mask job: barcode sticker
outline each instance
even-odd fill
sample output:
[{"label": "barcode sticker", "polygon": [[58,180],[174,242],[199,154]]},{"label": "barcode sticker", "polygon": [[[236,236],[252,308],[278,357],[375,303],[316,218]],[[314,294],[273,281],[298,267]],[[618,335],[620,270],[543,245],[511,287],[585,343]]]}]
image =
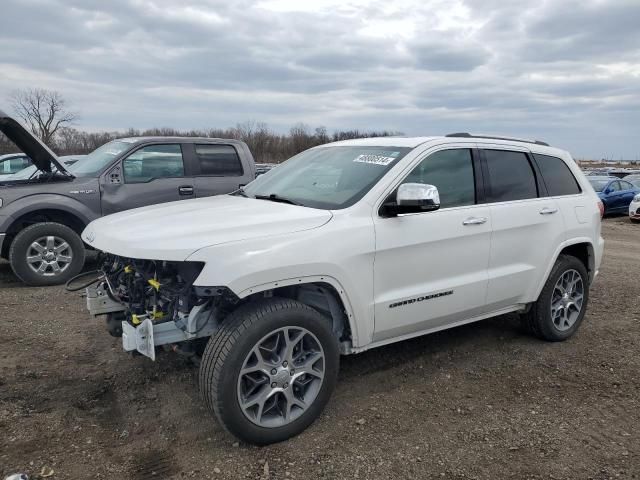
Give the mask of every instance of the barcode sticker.
[{"label": "barcode sticker", "polygon": [[352,161],[359,163],[364,163],[385,166],[389,164],[396,159],[393,157],[384,156],[372,154],[361,154]]}]

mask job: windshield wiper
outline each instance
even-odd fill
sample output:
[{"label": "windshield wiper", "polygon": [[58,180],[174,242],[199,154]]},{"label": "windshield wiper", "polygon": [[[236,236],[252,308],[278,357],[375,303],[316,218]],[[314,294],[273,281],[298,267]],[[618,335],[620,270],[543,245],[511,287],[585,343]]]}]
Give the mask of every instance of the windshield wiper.
[{"label": "windshield wiper", "polygon": [[287,198],[281,197],[276,194],[272,193],[273,194],[265,195],[255,195],[254,198],[256,199],[263,200],[267,200],[275,202],[291,204],[292,205],[301,206],[301,204]]},{"label": "windshield wiper", "polygon": [[238,189],[230,194],[236,196],[234,195],[241,196],[246,198],[250,198],[249,197],[244,190],[243,186]]}]

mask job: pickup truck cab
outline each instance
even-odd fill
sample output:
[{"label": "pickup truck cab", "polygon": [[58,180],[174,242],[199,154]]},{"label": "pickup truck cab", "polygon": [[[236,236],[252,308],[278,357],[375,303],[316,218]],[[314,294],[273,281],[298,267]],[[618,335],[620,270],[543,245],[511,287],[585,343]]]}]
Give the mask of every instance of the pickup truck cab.
[{"label": "pickup truck cab", "polygon": [[456,134],[441,137],[359,139],[324,145],[303,152],[230,195],[153,206],[107,216],[89,224],[82,238],[103,253],[101,274],[87,291],[87,306],[92,315],[106,314],[112,335],[122,335],[123,347],[154,359],[159,346],[200,360],[200,387],[207,404],[227,430],[245,441],[260,444],[281,441],[302,431],[320,414],[335,385],[340,357],[394,342],[506,313],[518,311],[530,332],[547,341],[561,341],[573,336],[585,316],[591,284],[597,274],[603,251],[601,228],[602,203],[569,154],[540,142]]},{"label": "pickup truck cab", "polygon": [[255,179],[254,160],[246,144],[237,140],[204,138],[170,137],[141,137],[117,139],[106,144],[69,166],[12,118],[0,111],[0,130],[31,158],[38,170],[28,177],[15,179],[15,175],[6,180],[0,177],[0,256],[9,260],[16,275],[29,285],[49,285],[63,283],[78,273],[84,265],[85,249],[79,233],[92,221],[102,216],[138,207],[184,199],[197,198],[231,192]]}]

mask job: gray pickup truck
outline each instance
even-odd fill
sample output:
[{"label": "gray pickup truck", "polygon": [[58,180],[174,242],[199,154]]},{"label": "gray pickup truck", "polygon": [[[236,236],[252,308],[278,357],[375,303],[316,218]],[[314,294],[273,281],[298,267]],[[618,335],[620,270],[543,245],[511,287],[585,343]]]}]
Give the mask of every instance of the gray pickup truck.
[{"label": "gray pickup truck", "polygon": [[0,257],[8,259],[15,274],[28,285],[51,285],[63,283],[81,271],[85,258],[85,247],[80,237],[81,232],[88,223],[99,217],[124,210],[155,204],[232,192],[253,180],[256,175],[254,159],[246,144],[237,140],[179,137],[141,137],[117,139],[100,147],[73,165],[65,167],[55,154],[10,116],[0,110],[0,131],[31,159],[38,170],[30,178],[15,180],[3,180],[0,176]]}]

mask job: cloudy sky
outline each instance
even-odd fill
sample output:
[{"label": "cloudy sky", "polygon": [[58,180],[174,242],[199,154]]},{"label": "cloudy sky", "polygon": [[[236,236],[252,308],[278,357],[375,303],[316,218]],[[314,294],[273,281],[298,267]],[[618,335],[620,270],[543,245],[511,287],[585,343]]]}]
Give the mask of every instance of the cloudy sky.
[{"label": "cloudy sky", "polygon": [[462,131],[504,134],[543,139],[572,151],[576,157],[640,159],[640,0],[551,0],[534,2],[530,0],[266,0],[262,1],[88,0],[2,0],[0,30],[0,105],[5,105],[10,92],[16,88],[35,87],[59,90],[80,114],[76,127],[95,130],[170,126],[180,128],[226,127],[248,120],[262,121],[280,132],[299,122],[328,128],[393,129],[412,136]]}]

